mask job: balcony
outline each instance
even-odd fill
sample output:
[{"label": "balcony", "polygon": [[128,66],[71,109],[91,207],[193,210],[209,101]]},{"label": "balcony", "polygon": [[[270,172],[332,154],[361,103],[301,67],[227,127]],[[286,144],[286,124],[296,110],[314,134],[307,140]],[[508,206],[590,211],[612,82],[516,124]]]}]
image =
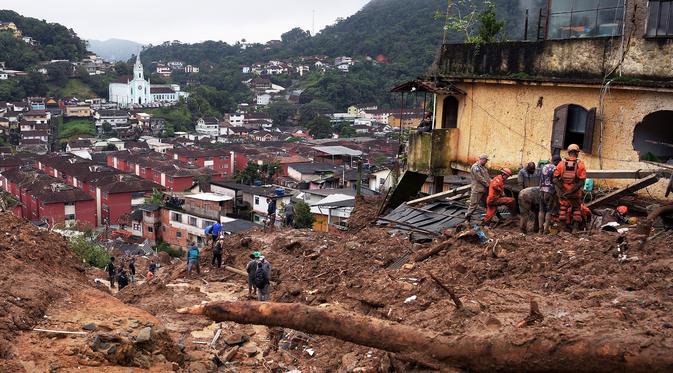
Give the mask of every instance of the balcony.
[{"label": "balcony", "polygon": [[457,153],[459,134],[459,129],[455,128],[448,128],[446,129],[435,129],[428,133],[415,133],[410,135],[408,155],[407,159],[409,170],[436,176],[444,176],[451,175],[451,162],[456,159]]}]

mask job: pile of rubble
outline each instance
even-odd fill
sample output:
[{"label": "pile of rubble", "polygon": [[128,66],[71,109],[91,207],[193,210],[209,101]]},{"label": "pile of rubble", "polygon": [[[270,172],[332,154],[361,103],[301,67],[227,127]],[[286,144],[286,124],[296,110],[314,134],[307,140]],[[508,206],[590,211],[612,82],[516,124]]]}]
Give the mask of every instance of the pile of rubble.
[{"label": "pile of rubble", "polygon": [[[0,236],[1,253],[16,266],[4,269],[0,289],[6,297],[3,330],[5,366],[20,369],[93,366],[106,367],[123,366],[191,372],[226,371],[252,371],[377,372],[456,368],[477,371],[506,370],[529,371],[549,368],[603,371],[612,369],[657,370],[669,362],[673,328],[669,319],[673,309],[671,232],[665,232],[641,242],[615,232],[596,231],[573,236],[564,232],[553,236],[523,235],[513,226],[471,232],[460,227],[447,229],[424,243],[413,242],[401,230],[371,225],[376,214],[361,210],[362,218],[353,231],[332,233],[284,229],[271,232],[256,231],[226,238],[225,268],[211,268],[209,248],[201,254],[202,275],[187,280],[184,261],[177,259],[162,265],[155,280],[132,284],[113,296],[89,286],[98,274],[86,270],[69,252],[64,241],[1,214],[0,223],[21,234]],[[321,332],[298,312],[285,315],[280,307],[271,319],[251,325],[186,314],[177,311],[206,303],[249,310],[249,317],[262,307],[249,296],[244,268],[252,251],[260,251],[273,263],[271,299],[339,323],[329,332]],[[363,326],[377,325],[386,330],[409,330],[404,352],[391,347],[396,338],[357,334]],[[423,345],[424,338],[437,341],[433,348],[447,348],[431,355]],[[14,276],[29,284],[30,294],[12,285]],[[45,241],[52,242],[50,251],[36,249]],[[36,327],[56,332],[27,331]],[[64,334],[57,331],[75,331],[82,334]],[[6,326],[11,319],[15,329]]]}]

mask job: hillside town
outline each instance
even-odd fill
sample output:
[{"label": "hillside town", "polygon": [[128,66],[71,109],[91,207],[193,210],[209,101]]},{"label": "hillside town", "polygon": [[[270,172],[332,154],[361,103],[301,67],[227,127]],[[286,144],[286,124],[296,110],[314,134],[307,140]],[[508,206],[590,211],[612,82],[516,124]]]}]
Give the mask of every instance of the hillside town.
[{"label": "hillside town", "polygon": [[[41,49],[50,40],[30,35],[49,23],[1,12],[0,41],[35,52],[25,70],[4,69],[17,61],[0,62],[0,94],[21,99],[0,101],[0,296],[0,371],[277,372],[656,372],[671,371],[673,250],[673,69],[669,61],[673,51],[670,1],[593,1],[549,0],[538,8],[506,9],[502,1],[436,11],[433,20],[443,24],[423,74],[405,75],[399,57],[376,49],[371,39],[363,39],[366,51],[348,46],[328,54],[324,44],[355,36],[362,24],[404,19],[420,29],[433,19],[414,20],[406,0],[376,0],[317,34],[297,27],[266,43],[208,41],[188,44],[177,40],[144,47],[126,61],[110,62],[88,50],[72,29],[58,28],[81,46],[78,58],[49,60]],[[369,74],[389,74],[399,78],[391,87],[379,87]],[[516,35],[506,26],[520,9],[525,19]],[[368,80],[362,85],[385,95],[362,94],[348,79]],[[424,12],[437,4],[418,0]]]}]

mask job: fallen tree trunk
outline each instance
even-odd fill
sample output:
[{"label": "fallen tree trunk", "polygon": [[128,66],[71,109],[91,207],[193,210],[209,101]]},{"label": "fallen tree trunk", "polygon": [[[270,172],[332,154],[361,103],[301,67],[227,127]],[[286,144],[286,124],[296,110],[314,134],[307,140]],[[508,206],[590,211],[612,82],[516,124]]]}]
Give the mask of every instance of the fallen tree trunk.
[{"label": "fallen tree trunk", "polygon": [[329,336],[357,344],[396,353],[398,358],[437,368],[454,367],[483,372],[501,371],[516,372],[605,372],[624,371],[635,372],[670,371],[673,367],[673,356],[662,342],[665,337],[657,339],[634,333],[625,338],[623,334],[591,334],[579,337],[551,335],[534,336],[527,332],[500,333],[489,336],[445,336],[433,331],[416,328],[356,314],[297,304],[258,302],[234,302],[222,301],[181,309],[177,312],[188,314],[204,315],[217,322],[231,321],[243,324],[251,324],[290,328],[312,334]]},{"label": "fallen tree trunk", "polygon": [[447,241],[440,243],[435,245],[435,246],[425,250],[418,253],[414,256],[414,262],[421,262],[430,257],[438,253],[451,247],[452,243],[453,242]]}]

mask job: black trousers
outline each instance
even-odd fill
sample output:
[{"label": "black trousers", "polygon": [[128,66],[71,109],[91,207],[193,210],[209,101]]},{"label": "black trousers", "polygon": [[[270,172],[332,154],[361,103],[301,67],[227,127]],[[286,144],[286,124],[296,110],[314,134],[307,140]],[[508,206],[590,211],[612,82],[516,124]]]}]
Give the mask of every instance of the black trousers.
[{"label": "black trousers", "polygon": [[222,253],[215,253],[214,251],[212,259],[211,264],[212,265],[214,266],[217,261],[217,267],[219,268],[221,267],[222,259]]}]

